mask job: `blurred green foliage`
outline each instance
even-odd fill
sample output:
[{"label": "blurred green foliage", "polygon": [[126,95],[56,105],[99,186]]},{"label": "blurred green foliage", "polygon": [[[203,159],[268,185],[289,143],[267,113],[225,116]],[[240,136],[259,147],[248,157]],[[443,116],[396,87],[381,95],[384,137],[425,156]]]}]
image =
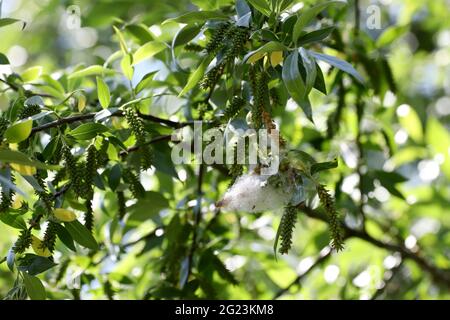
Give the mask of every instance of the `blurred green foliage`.
[{"label": "blurred green foliage", "polygon": [[[318,12],[300,35],[297,45],[349,61],[365,80],[364,86],[348,74],[316,59],[323,73],[327,96],[316,83],[309,96],[314,124],[310,121],[302,100],[300,109],[281,80],[281,65],[269,87],[279,89],[280,105],[271,110],[283,136],[292,148],[306,152],[323,162],[339,156],[339,167],[320,174],[321,179],[334,192],[337,207],[344,220],[345,246],[341,252],[330,251],[328,227],[316,197],[299,212],[290,254],[274,256],[273,245],[282,212],[275,211],[252,214],[244,212],[219,212],[214,207],[231,183],[227,168],[171,164],[168,138],[178,123],[196,119],[219,120],[218,111],[225,109],[234,79],[246,76],[243,68],[236,67],[236,73],[218,86],[208,107],[202,108],[204,93],[196,85],[203,73],[185,91],[186,95],[178,96],[197,69],[204,54],[184,47],[186,43],[205,47],[218,21],[202,16],[190,20],[162,22],[189,12],[214,12],[214,17],[235,15],[234,2],[225,0],[165,1],[72,1],[3,0],[1,18],[16,18],[26,22],[25,29],[20,21],[0,28],[0,73],[4,82],[0,88],[0,109],[4,116],[35,93],[43,97],[29,105],[50,105],[58,117],[48,114],[34,120],[33,127],[77,114],[99,113],[104,108],[123,105],[138,98],[136,115],[151,115],[133,124],[133,115],[108,119],[105,124],[80,128],[81,123],[67,124],[62,133],[55,129],[36,133],[28,140],[27,122],[11,134],[16,140],[20,133],[26,135],[17,147],[29,157],[49,165],[65,164],[60,155],[48,158],[43,148],[51,141],[59,148],[57,136],[64,135],[80,160],[91,142],[106,158],[106,164],[93,179],[93,207],[94,215],[93,240],[87,229],[76,222],[64,222],[66,236],[59,234],[53,259],[32,257],[32,248],[16,262],[14,272],[9,271],[7,257],[22,228],[20,223],[36,216],[36,185],[27,183],[23,175],[16,174],[16,184],[24,193],[13,206],[19,216],[16,228],[4,217],[0,226],[0,297],[41,298],[40,282],[44,285],[48,299],[153,299],[157,298],[292,299],[449,299],[450,277],[450,29],[448,1],[401,0],[357,1],[359,25],[355,27],[355,1]],[[252,51],[262,47],[274,33],[286,35],[284,45],[289,45],[294,29],[295,17],[317,1],[246,1],[252,11],[252,24],[264,22],[262,35],[252,35]],[[56,197],[56,204],[75,211],[80,218],[86,210],[84,196],[70,190],[64,197]],[[150,139],[157,139],[152,145],[153,169],[139,171],[144,162],[135,152],[125,156],[122,151],[137,145],[142,147]],[[276,18],[260,4],[286,3],[286,8]],[[0,165],[3,191],[10,186],[8,173],[3,161]],[[369,22],[379,12],[381,26],[370,30]],[[136,167],[140,173],[141,190],[135,183]],[[23,82],[6,76],[12,72],[20,75]],[[42,240],[45,229],[32,231]],[[26,202],[29,208],[19,210],[19,200]],[[202,178],[200,207],[198,181],[199,174]],[[24,278],[17,280],[17,268],[21,268]],[[53,192],[66,191],[62,182]],[[64,178],[75,186],[74,178],[69,174]],[[86,69],[94,65],[111,69]],[[101,147],[106,136],[110,146]],[[142,60],[132,69],[131,61]]]}]

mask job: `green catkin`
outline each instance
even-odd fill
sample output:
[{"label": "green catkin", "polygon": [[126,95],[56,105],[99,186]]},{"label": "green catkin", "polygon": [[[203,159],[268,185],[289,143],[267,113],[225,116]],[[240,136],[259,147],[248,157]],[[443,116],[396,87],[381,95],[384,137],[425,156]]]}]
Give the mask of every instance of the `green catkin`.
[{"label": "green catkin", "polygon": [[205,48],[197,44],[193,43],[189,43],[184,46],[184,50],[190,52],[200,52],[204,50],[205,50]]},{"label": "green catkin", "polygon": [[272,88],[269,93],[271,102],[274,107],[277,106],[281,106],[281,100],[279,95],[275,88]]},{"label": "green catkin", "polygon": [[52,181],[52,185],[56,187],[58,186],[61,181],[65,179],[67,172],[67,171],[66,167],[62,167],[59,171],[58,170]]},{"label": "green catkin", "polygon": [[57,227],[57,223],[52,221],[48,221],[48,224],[44,234],[44,237],[42,241],[42,248],[46,248],[52,253],[54,252],[56,239]]},{"label": "green catkin", "polygon": [[23,229],[20,233],[18,239],[15,243],[13,247],[13,252],[17,254],[21,254],[22,253],[30,247],[32,242],[32,237],[31,230],[29,229]]},{"label": "green catkin", "polygon": [[279,251],[282,254],[287,254],[292,246],[292,240],[293,232],[297,218],[297,211],[295,207],[286,207],[279,226],[280,230],[280,239],[281,241]]},{"label": "green catkin", "polygon": [[19,119],[23,119],[34,116],[35,115],[40,113],[41,111],[40,106],[38,105],[25,105],[21,110],[18,116]]},{"label": "green catkin", "polygon": [[142,119],[141,119],[133,108],[126,108],[124,112],[125,113],[125,117],[132,131],[135,136],[137,141],[137,145],[139,146],[141,155],[142,155],[141,168],[144,170],[150,168],[152,164],[153,160],[152,154],[150,146],[146,145],[145,136],[146,138],[146,133]]},{"label": "green catkin", "polygon": [[117,197],[118,210],[117,212],[119,221],[120,220],[122,220],[126,213],[126,204],[124,192],[120,191],[117,192]]},{"label": "green catkin", "polygon": [[96,157],[97,161],[97,165],[98,167],[102,167],[106,166],[109,160],[109,156],[108,156],[107,152],[109,145],[109,141],[105,139],[104,139],[100,147],[100,150],[97,151],[97,155]]},{"label": "green catkin", "polygon": [[125,182],[129,184],[130,190],[134,198],[138,198],[142,197],[145,193],[145,190],[141,184],[137,175],[136,175],[129,169],[125,169],[123,173],[123,177],[125,181]]},{"label": "green catkin", "polygon": [[324,185],[318,184],[317,186],[317,190],[319,198],[328,216],[332,241],[331,242],[331,247],[338,251],[343,249],[343,241],[344,243],[342,231],[340,224],[339,214],[336,209],[334,200],[327,189],[326,189]]},{"label": "green catkin", "polygon": [[225,63],[220,63],[205,74],[205,75],[202,79],[199,84],[201,89],[206,90],[212,90],[220,79],[224,71],[225,67]]},{"label": "green catkin", "polygon": [[72,155],[69,147],[65,146],[63,150],[63,155],[66,163],[66,167],[68,172],[69,177],[71,181],[71,186],[74,191],[76,196],[81,197],[83,192],[81,175],[79,171],[78,170],[78,166],[76,160],[73,155]]},{"label": "green catkin", "polygon": [[230,27],[230,23],[224,23],[219,26],[214,32],[211,39],[207,44],[205,48],[208,54],[213,55],[217,54],[218,51],[224,46],[225,38],[227,34]]},{"label": "green catkin", "polygon": [[94,224],[94,217],[92,205],[92,201],[91,199],[87,199],[85,203],[86,210],[84,216],[84,224],[87,229],[92,233]]},{"label": "green catkin", "polygon": [[52,213],[53,205],[52,199],[49,193],[45,182],[40,172],[38,171],[34,176],[37,182],[41,188],[43,190],[35,190],[35,194],[37,195],[44,205],[44,207],[48,214]]},{"label": "green catkin", "polygon": [[[4,191],[2,190],[1,194],[0,209],[0,213],[1,213],[8,210],[10,208],[11,208],[13,202],[13,198],[15,193],[13,189],[9,189],[9,192]],[[11,173],[11,183],[13,183],[14,185],[15,179],[13,173]]]},{"label": "green catkin", "polygon": [[59,283],[63,278],[65,275],[67,270],[70,263],[70,259],[64,259],[64,260],[60,262],[59,267],[53,282],[55,285]]},{"label": "green catkin", "polygon": [[250,68],[250,82],[253,95],[252,119],[253,127],[258,130],[262,127],[263,123],[262,115],[264,111],[268,109],[266,103],[268,100],[269,92],[267,84],[268,80],[267,76],[265,72],[257,72],[254,68]]},{"label": "green catkin", "polygon": [[245,101],[242,97],[235,96],[226,108],[224,112],[224,116],[225,120],[229,120],[235,117],[242,109],[245,105]]},{"label": "green catkin", "polygon": [[7,119],[3,118],[0,118],[0,143],[3,139],[3,136],[8,127],[10,123]]},{"label": "green catkin", "polygon": [[241,27],[233,27],[232,29],[231,27],[229,34],[231,41],[230,45],[227,50],[225,56],[227,61],[232,62],[234,61],[234,59],[243,53],[245,46],[249,38],[249,32],[247,28]]}]

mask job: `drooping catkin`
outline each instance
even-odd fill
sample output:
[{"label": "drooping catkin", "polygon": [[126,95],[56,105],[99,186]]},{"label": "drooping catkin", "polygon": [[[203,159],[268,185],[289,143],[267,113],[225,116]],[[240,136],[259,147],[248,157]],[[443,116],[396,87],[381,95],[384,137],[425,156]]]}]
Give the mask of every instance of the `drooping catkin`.
[{"label": "drooping catkin", "polygon": [[223,74],[225,69],[225,65],[224,63],[220,63],[207,72],[202,79],[199,84],[201,89],[206,90],[212,90],[218,82]]},{"label": "drooping catkin", "polygon": [[24,119],[35,115],[40,113],[41,111],[40,106],[38,105],[26,105],[21,109],[19,114],[18,117],[20,119]]},{"label": "drooping catkin", "polygon": [[74,191],[76,196],[81,197],[82,197],[83,193],[82,182],[82,173],[78,171],[78,166],[75,158],[72,154],[69,147],[65,146],[63,150],[63,154],[66,164],[66,166],[71,183],[71,186]]},{"label": "drooping catkin", "polygon": [[269,95],[268,82],[268,77],[265,72],[257,71],[256,68],[250,68],[250,75],[249,73],[251,87],[253,95],[252,116],[252,123],[254,128],[258,130],[262,127],[263,123],[262,115],[264,111],[268,110]]},{"label": "drooping catkin", "polygon": [[86,162],[84,170],[84,182],[86,190],[85,199],[86,199],[85,204],[84,224],[87,229],[92,232],[94,223],[94,217],[92,205],[93,193],[94,189],[93,188],[93,179],[97,172],[97,150],[94,145],[90,145],[87,150]]},{"label": "drooping catkin", "polygon": [[189,43],[184,46],[184,50],[190,52],[200,52],[204,50],[205,48],[200,45],[199,45],[195,43]]},{"label": "drooping catkin", "polygon": [[138,198],[142,197],[145,193],[145,190],[139,180],[139,177],[133,173],[130,169],[125,169],[123,172],[123,177],[125,182],[129,184],[129,187],[133,197]]},{"label": "drooping catkin", "polygon": [[0,118],[0,142],[3,140],[3,136],[10,123],[7,119],[4,118]]},{"label": "drooping catkin", "polygon": [[224,45],[224,41],[227,34],[227,32],[231,25],[228,23],[223,23],[215,30],[212,36],[210,41],[207,43],[206,48],[205,48],[208,54],[213,55],[217,54],[217,53]]},{"label": "drooping catkin", "polygon": [[225,54],[225,57],[228,62],[233,62],[235,58],[242,54],[244,50],[245,45],[249,38],[249,29],[242,27],[235,26],[230,28],[228,34],[229,39],[230,37],[230,44]]},{"label": "drooping catkin", "polygon": [[242,109],[245,105],[245,100],[240,97],[236,96],[234,97],[233,97],[229,104],[227,106],[224,112],[224,116],[225,120],[229,120],[235,117]]},{"label": "drooping catkin", "polygon": [[328,216],[330,232],[331,232],[331,247],[338,251],[343,249],[343,241],[344,243],[342,231],[340,223],[339,214],[336,209],[334,200],[327,189],[321,184],[317,184],[317,190],[320,201],[326,212]]},{"label": "drooping catkin", "polygon": [[150,168],[153,162],[153,158],[150,146],[146,144],[146,133],[144,125],[142,120],[137,113],[132,107],[129,107],[124,110],[125,117],[132,131],[135,136],[140,150],[139,151],[141,155],[141,168],[144,170]]},{"label": "drooping catkin", "polygon": [[47,214],[51,212],[53,208],[53,204],[51,196],[48,191],[47,187],[41,172],[39,170],[34,176],[41,189],[42,190],[35,190],[35,194],[39,197],[39,199],[42,203],[43,204]]},{"label": "drooping catkin", "polygon": [[287,254],[292,246],[292,241],[293,233],[297,219],[297,211],[295,207],[286,207],[283,215],[281,219],[279,229],[280,227],[280,239],[281,241],[279,251],[282,254]]},{"label": "drooping catkin", "polygon": [[126,213],[126,204],[124,192],[120,191],[119,191],[115,194],[117,194],[117,199],[118,210],[117,212],[119,221],[120,220],[122,220]]},{"label": "drooping catkin", "polygon": [[57,224],[57,223],[52,221],[48,221],[48,224],[44,234],[44,237],[42,241],[42,248],[46,248],[52,253],[54,252],[56,240]]},{"label": "drooping catkin", "polygon": [[29,229],[22,229],[19,236],[13,247],[13,252],[17,254],[21,254],[22,253],[30,247],[32,242],[32,237],[31,230]]},{"label": "drooping catkin", "polygon": [[87,199],[85,203],[85,211],[86,209],[84,216],[84,224],[87,229],[92,233],[94,224],[94,217],[92,205],[92,199]]}]

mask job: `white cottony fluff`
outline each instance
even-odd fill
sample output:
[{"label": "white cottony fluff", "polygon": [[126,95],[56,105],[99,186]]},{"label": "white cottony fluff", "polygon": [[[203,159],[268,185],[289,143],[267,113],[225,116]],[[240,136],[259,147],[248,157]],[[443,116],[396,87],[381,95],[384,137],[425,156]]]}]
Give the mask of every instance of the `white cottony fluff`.
[{"label": "white cottony fluff", "polygon": [[271,176],[267,176],[255,174],[245,174],[237,179],[236,181],[225,194],[222,200],[217,204],[223,209],[229,211],[242,211],[254,213],[269,210],[274,210],[285,206],[289,201],[292,195],[281,190],[281,188],[276,188],[267,183],[267,179]]}]

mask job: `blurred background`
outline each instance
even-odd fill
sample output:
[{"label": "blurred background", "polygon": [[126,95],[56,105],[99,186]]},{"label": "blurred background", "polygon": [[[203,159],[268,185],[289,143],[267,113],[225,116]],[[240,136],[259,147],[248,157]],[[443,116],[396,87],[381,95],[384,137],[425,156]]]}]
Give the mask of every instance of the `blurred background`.
[{"label": "blurred background", "polygon": [[[396,86],[395,93],[388,84],[379,83],[377,98],[366,101],[365,117],[361,126],[365,164],[360,168],[358,161],[356,110],[351,107],[343,109],[338,131],[325,150],[324,155],[339,154],[343,160],[338,169],[329,172],[327,183],[334,185],[338,206],[348,225],[357,228],[361,223],[356,212],[363,210],[368,217],[367,228],[373,237],[381,239],[401,239],[405,247],[415,252],[420,249],[420,254],[441,269],[450,269],[450,22],[450,1],[400,0],[359,1],[361,12],[361,31],[368,35],[364,43],[375,59],[380,56],[387,57]],[[324,262],[308,271],[328,242],[327,226],[319,221],[300,216],[294,238],[294,248],[289,255],[274,259],[272,246],[280,214],[268,212],[260,215],[223,215],[223,224],[232,226],[221,236],[228,241],[219,257],[240,282],[233,287],[218,277],[217,297],[240,299],[270,299],[276,297],[287,299],[450,299],[448,287],[438,285],[427,272],[410,260],[403,260],[400,254],[388,251],[356,238],[348,240],[344,251],[327,258]],[[107,0],[91,1],[3,0],[1,16],[21,19],[27,23],[23,31],[18,23],[0,29],[0,51],[8,56],[11,66],[0,66],[0,73],[21,72],[32,66],[41,65],[47,74],[79,64],[102,64],[118,47],[111,25],[121,20],[134,25],[145,24],[147,32],[142,37],[170,42],[178,28],[160,25],[164,20],[198,8],[213,9],[230,2],[225,0],[205,1],[186,1]],[[159,276],[151,267],[163,249],[155,245],[151,251],[140,254],[142,247],[132,248],[116,262],[114,252],[94,266],[88,264],[89,257],[73,255],[69,271],[73,274],[84,272],[91,277],[81,292],[81,298],[104,298],[101,282],[108,278],[115,288],[117,298],[140,299]],[[316,127],[308,123],[295,103],[288,103],[276,119],[283,134],[293,146],[311,150],[327,136],[327,120],[339,102],[337,93],[333,92],[328,96],[313,93]],[[149,186],[182,197],[190,187],[166,181],[168,177],[150,176]],[[0,224],[0,257],[5,256],[18,234],[10,228]],[[14,279],[5,264],[0,264],[0,296],[4,296],[11,287]],[[155,58],[140,65],[136,77],[141,77],[152,68],[169,68],[161,59]],[[217,198],[214,175],[209,173],[205,197],[214,202]],[[369,18],[379,8],[381,28],[370,29]],[[394,177],[383,174],[394,170],[406,178],[393,182]],[[56,298],[67,298],[67,294],[54,289],[52,295]],[[348,19],[340,22],[344,28],[353,22],[353,17],[349,12]],[[136,230],[151,230],[151,222],[145,222]],[[8,105],[7,97],[0,95],[0,109]],[[161,113],[172,117],[178,106],[173,106],[173,112],[162,109]],[[291,283],[306,271],[307,275],[301,278],[301,286]],[[364,76],[373,79],[379,76],[362,69]],[[106,237],[106,223],[100,227],[99,235]],[[176,168],[180,177],[187,176],[184,168]],[[355,102],[351,94],[345,102],[350,105]],[[133,241],[138,235],[130,233],[126,238]],[[227,182],[223,182],[218,188],[224,192]],[[334,76],[329,73],[326,78],[328,85]],[[136,27],[129,35],[143,32]],[[71,23],[82,27],[71,28]]]}]

